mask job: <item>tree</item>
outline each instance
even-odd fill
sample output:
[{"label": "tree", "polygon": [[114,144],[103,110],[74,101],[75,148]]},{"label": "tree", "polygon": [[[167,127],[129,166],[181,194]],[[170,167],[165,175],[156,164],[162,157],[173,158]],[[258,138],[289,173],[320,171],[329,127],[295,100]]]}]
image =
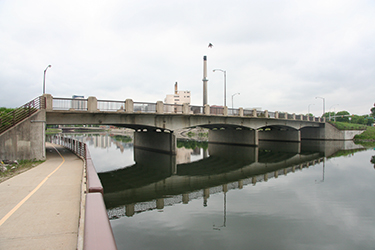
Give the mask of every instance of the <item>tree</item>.
[{"label": "tree", "polygon": [[370,109],[371,112],[371,116],[374,117],[375,117],[375,104],[374,102],[374,107]]},{"label": "tree", "polygon": [[323,114],[323,117],[325,117],[327,121],[329,118],[330,116],[332,121],[334,119],[332,118],[335,114],[335,112],[327,112]]},{"label": "tree", "polygon": [[343,122],[349,122],[349,116],[347,116],[351,114],[347,111],[339,111],[341,112],[337,112],[336,117],[336,121]]}]

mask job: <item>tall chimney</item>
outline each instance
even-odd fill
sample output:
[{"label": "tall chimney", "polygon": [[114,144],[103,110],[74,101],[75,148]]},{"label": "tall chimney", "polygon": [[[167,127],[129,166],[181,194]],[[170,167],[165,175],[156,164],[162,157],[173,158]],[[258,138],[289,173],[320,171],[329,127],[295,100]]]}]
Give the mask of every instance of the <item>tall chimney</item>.
[{"label": "tall chimney", "polygon": [[174,88],[175,86],[175,94],[177,95],[178,90],[178,86],[176,85],[178,85],[176,81]]},{"label": "tall chimney", "polygon": [[203,59],[203,106],[207,104],[208,101],[206,100],[208,99],[207,96],[207,81],[208,83],[207,74],[207,56],[204,56]]}]

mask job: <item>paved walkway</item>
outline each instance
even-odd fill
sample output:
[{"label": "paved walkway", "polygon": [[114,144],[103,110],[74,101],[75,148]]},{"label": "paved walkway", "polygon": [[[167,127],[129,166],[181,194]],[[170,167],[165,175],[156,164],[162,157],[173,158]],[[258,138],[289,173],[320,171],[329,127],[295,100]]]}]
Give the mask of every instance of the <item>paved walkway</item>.
[{"label": "paved walkway", "polygon": [[0,249],[26,249],[30,250],[35,249],[76,249],[77,245],[78,231],[80,212],[82,177],[83,169],[83,161],[68,150],[55,144],[47,143],[46,147],[47,155],[47,160],[42,164],[19,175],[0,183]]}]

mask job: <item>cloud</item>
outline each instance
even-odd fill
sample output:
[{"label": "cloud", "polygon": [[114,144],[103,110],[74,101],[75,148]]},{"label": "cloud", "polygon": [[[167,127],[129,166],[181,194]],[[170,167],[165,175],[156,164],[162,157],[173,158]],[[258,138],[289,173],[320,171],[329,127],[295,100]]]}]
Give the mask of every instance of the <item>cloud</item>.
[{"label": "cloud", "polygon": [[[0,101],[0,106],[14,107],[19,106],[41,94],[44,68],[51,63],[46,76],[47,92],[55,96],[69,97],[75,94],[92,95],[100,99],[117,99],[132,98],[137,101],[152,101],[163,100],[166,94],[172,93],[174,83],[179,81],[179,88],[192,91],[192,103],[202,104],[202,83],[203,55],[208,55],[209,104],[223,104],[223,77],[218,73],[213,73],[211,69],[220,68],[227,71],[227,105],[230,105],[231,95],[240,91],[240,96],[235,97],[236,107],[259,107],[270,110],[282,110],[293,113],[306,113],[307,105],[315,101],[315,95],[326,97],[327,105],[339,103],[351,113],[366,114],[374,101],[368,93],[373,92],[374,66],[375,18],[373,14],[375,6],[371,1],[306,1],[302,2],[288,1],[230,1],[164,1],[160,2],[144,1],[98,1],[60,2],[39,0],[34,2],[22,1],[2,1],[0,11],[0,34],[2,45],[0,49],[0,92],[5,93]],[[320,114],[318,103],[311,110],[316,115]],[[206,48],[209,42],[215,44],[212,49]]]}]

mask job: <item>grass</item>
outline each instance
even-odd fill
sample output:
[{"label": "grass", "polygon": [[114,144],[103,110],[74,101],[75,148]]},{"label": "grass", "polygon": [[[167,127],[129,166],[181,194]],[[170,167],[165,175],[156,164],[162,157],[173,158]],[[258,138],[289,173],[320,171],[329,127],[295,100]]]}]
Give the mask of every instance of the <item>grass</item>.
[{"label": "grass", "polygon": [[336,127],[337,129],[342,130],[366,130],[369,126],[364,125],[360,124],[349,123],[345,122],[334,122],[330,121],[329,123],[330,123]]},{"label": "grass", "polygon": [[368,141],[375,141],[375,127],[371,126],[372,127],[368,126],[366,130],[362,133],[358,135],[357,134],[354,138],[357,142],[357,140]]},{"label": "grass", "polygon": [[5,166],[7,169],[3,172],[4,171],[0,171],[0,183],[10,178],[28,170],[44,162],[44,160],[37,161],[35,160],[20,160],[17,164],[5,165],[1,164],[1,167]]}]

